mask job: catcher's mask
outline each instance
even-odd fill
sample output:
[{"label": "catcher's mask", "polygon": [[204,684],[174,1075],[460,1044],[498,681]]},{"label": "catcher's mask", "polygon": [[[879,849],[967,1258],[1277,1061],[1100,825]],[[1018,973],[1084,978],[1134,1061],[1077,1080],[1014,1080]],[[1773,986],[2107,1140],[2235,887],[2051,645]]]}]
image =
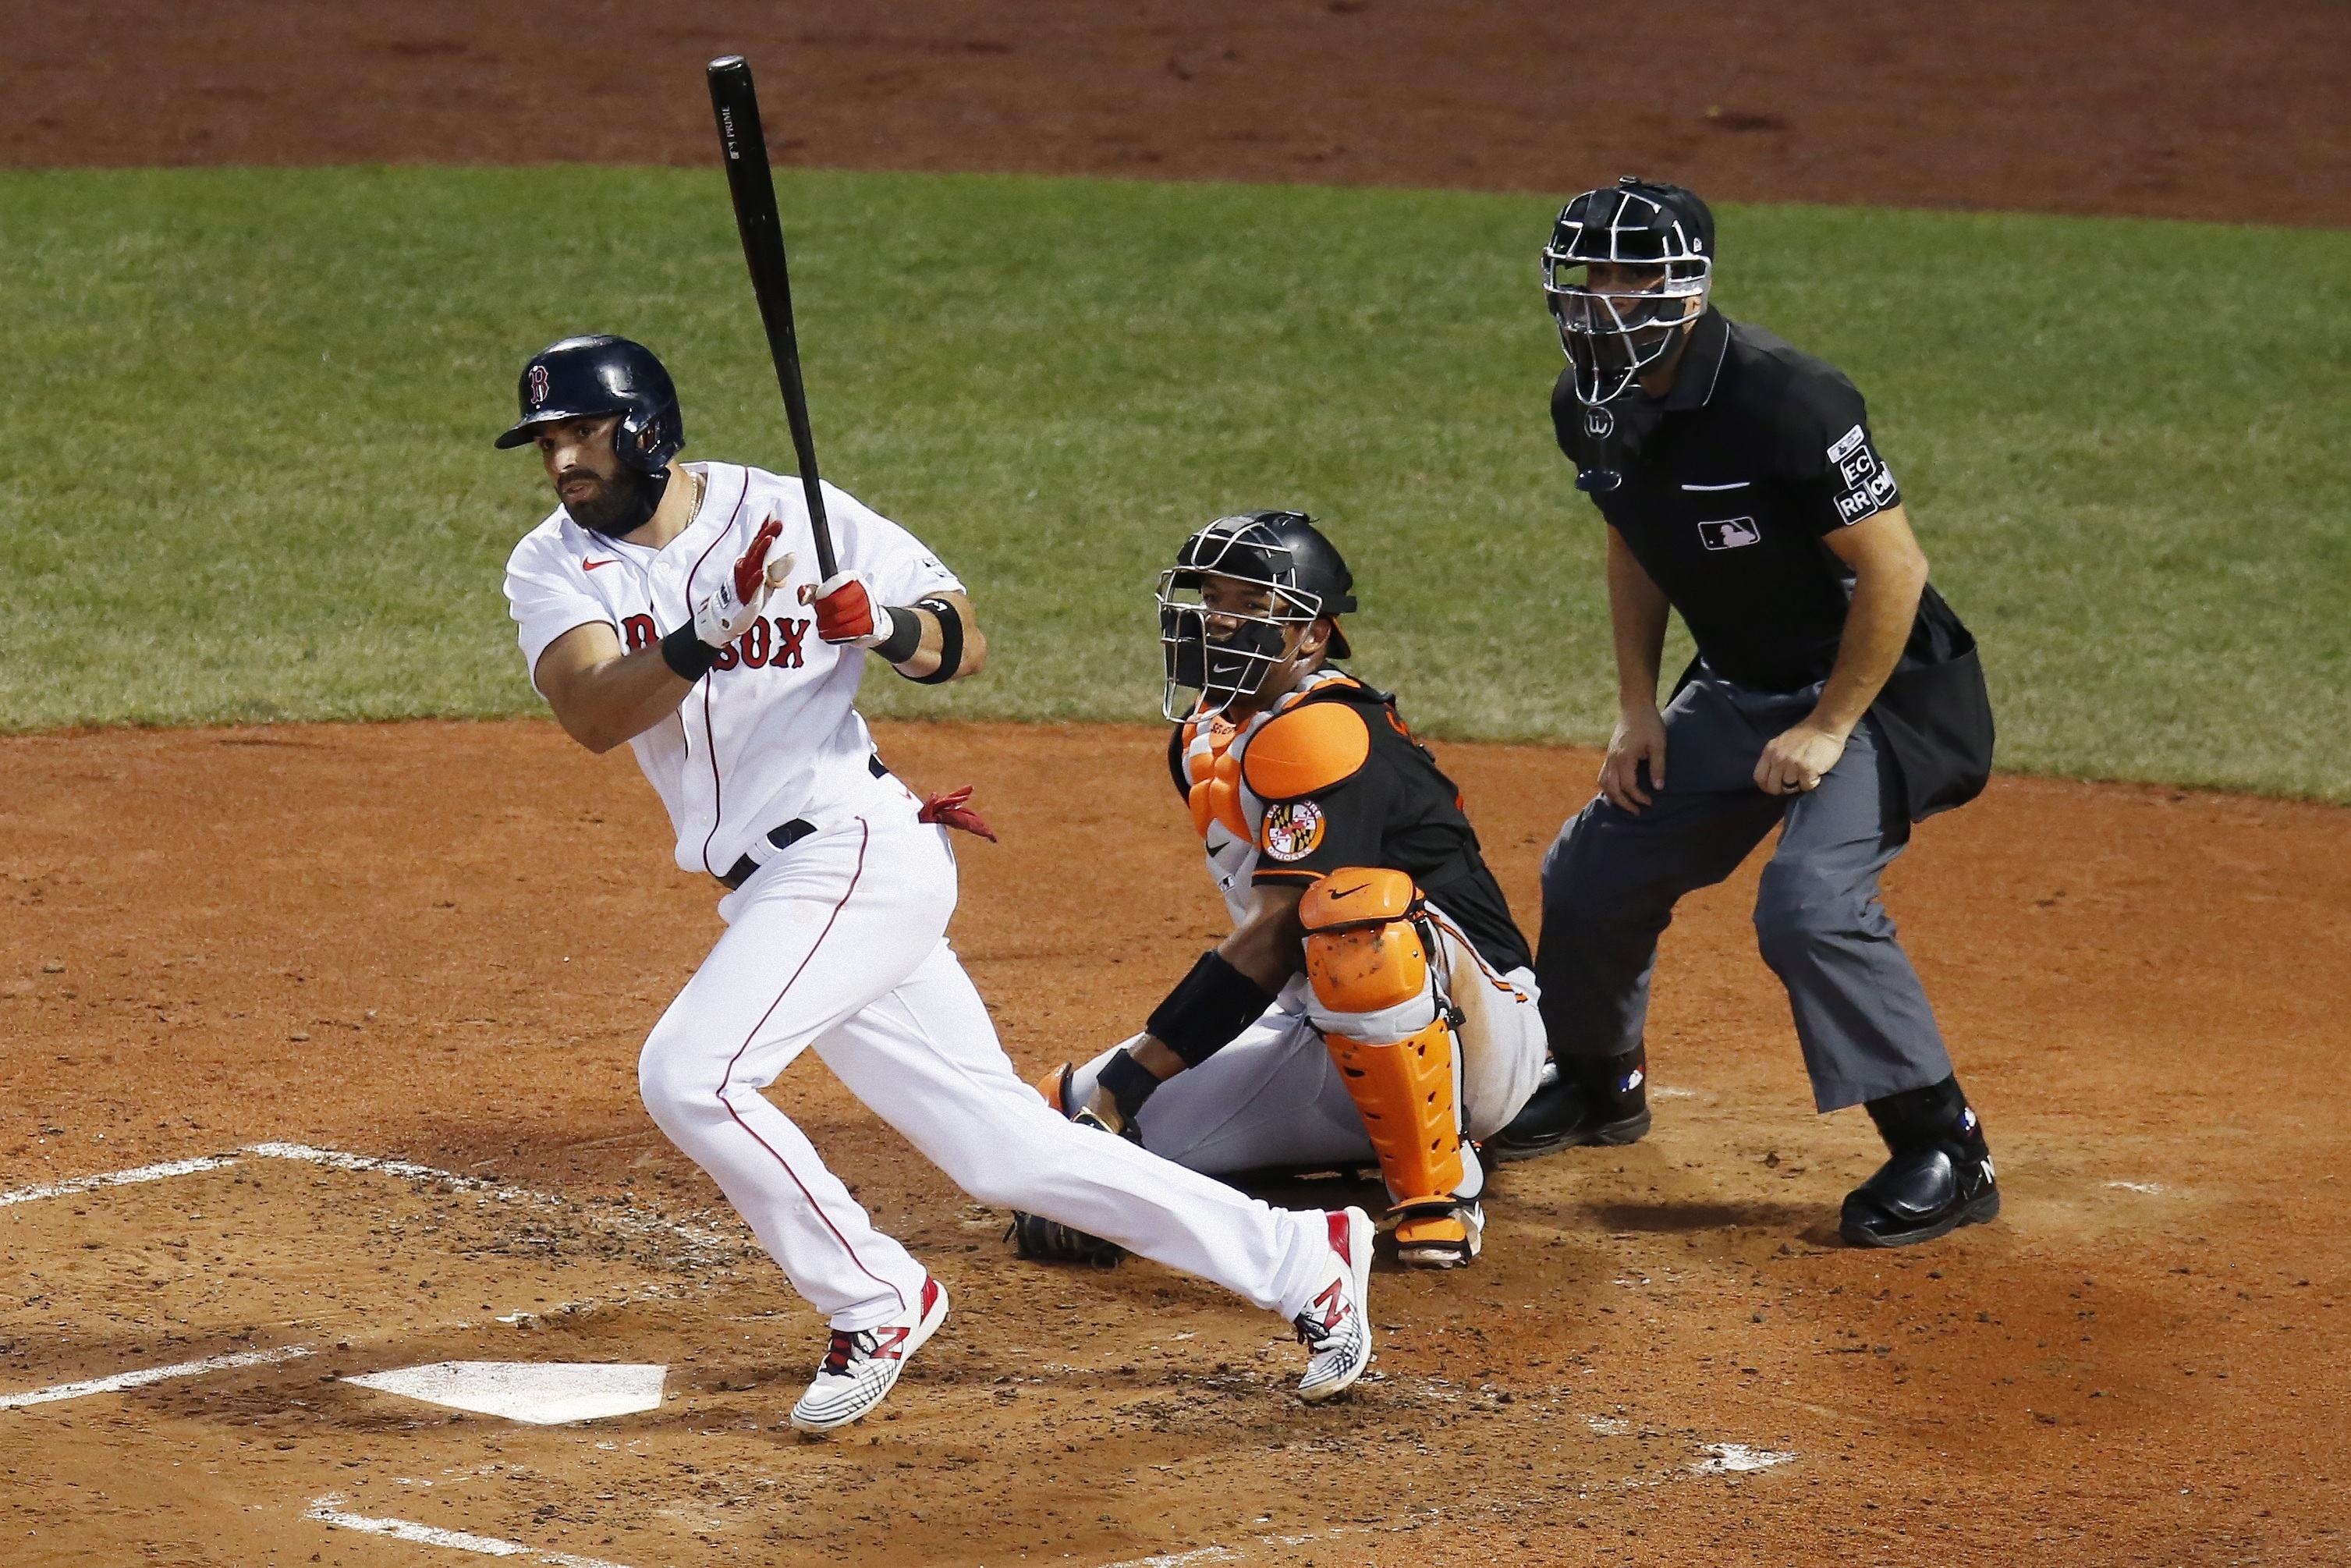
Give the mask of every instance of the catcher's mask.
[{"label": "catcher's mask", "polygon": [[[1289,631],[1356,610],[1351,574],[1339,552],[1302,512],[1260,511],[1219,517],[1185,540],[1175,567],[1163,573],[1156,593],[1165,674],[1162,712],[1170,721],[1225,712],[1235,701],[1255,695],[1290,650]],[[1262,610],[1210,609],[1203,601],[1203,584],[1213,576],[1263,590],[1268,599]],[[1327,656],[1345,659],[1351,652],[1344,635],[1334,625]],[[1184,703],[1177,695],[1186,688],[1200,693],[1196,703]]]},{"label": "catcher's mask", "polygon": [[[1627,174],[1615,186],[1586,191],[1565,204],[1542,255],[1544,292],[1573,371],[1574,395],[1585,405],[1598,406],[1622,394],[1641,373],[1673,351],[1686,325],[1704,312],[1710,288],[1714,234],[1711,212],[1696,194],[1679,186],[1646,182]],[[1638,270],[1638,280],[1628,287],[1621,275],[1593,279],[1594,264]]]}]

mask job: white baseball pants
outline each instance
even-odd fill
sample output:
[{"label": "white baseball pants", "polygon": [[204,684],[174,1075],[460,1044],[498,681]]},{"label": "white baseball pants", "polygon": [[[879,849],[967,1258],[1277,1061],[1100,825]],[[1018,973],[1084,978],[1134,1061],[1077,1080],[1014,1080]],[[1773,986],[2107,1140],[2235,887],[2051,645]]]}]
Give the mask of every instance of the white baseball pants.
[{"label": "white baseball pants", "polygon": [[718,905],[729,927],[651,1034],[640,1059],[640,1086],[646,1107],[664,1133],[715,1179],[799,1291],[841,1330],[867,1329],[905,1312],[917,1299],[925,1270],[899,1242],[879,1231],[795,1124],[758,1092],[810,1046],[850,1090],[980,1203],[1044,1215],[1224,1286],[1259,1306],[1294,1317],[1318,1283],[1328,1244],[1322,1217],[1280,1210],[1061,1116],[1014,1072],[979,997],[944,936],[956,898],[956,868],[943,829],[918,822],[911,798],[844,819],[780,852]]}]

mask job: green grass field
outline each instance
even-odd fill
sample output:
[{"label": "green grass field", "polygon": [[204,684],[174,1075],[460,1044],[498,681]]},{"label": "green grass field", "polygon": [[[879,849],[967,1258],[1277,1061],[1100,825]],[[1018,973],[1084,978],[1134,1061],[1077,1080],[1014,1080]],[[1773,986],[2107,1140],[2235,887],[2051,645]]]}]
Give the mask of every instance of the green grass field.
[{"label": "green grass field", "polygon": [[[1222,510],[1301,506],[1327,519],[1363,583],[1357,664],[1438,735],[1593,740],[1614,710],[1596,521],[1551,443],[1544,399],[1560,359],[1537,293],[1534,256],[1555,202],[1480,194],[901,175],[792,174],[781,182],[815,420],[827,476],[917,529],[972,582],[997,653],[987,676],[941,694],[880,674],[866,686],[872,712],[1130,720],[1155,713],[1158,674],[1148,589],[1183,532]],[[564,332],[617,329],[653,344],[681,381],[695,455],[791,465],[721,183],[716,173],[576,168],[0,174],[0,309],[13,361],[0,383],[0,727],[531,712],[498,588],[506,551],[550,504],[529,455],[492,451],[523,358]],[[1736,206],[1722,212],[1722,305],[1841,363],[1861,385],[1943,587],[1985,643],[2009,768],[2351,798],[2351,486],[2341,455],[2351,415],[2351,235],[2166,224]]]}]

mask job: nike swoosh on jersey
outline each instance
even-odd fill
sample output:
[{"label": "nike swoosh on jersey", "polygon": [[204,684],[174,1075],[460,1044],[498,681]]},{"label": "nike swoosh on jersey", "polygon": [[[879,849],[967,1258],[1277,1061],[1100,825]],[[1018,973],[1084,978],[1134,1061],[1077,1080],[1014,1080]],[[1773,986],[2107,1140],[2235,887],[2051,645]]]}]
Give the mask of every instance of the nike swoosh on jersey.
[{"label": "nike swoosh on jersey", "polygon": [[619,558],[611,558],[601,560],[583,562],[583,570],[591,571],[601,567],[617,563]]}]

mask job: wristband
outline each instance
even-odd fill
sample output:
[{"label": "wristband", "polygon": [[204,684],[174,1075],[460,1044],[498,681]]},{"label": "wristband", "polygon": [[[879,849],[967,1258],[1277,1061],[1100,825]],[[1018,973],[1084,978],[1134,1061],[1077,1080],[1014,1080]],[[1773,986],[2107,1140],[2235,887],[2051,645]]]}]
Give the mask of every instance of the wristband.
[{"label": "wristband", "polygon": [[931,611],[939,622],[942,637],[940,662],[936,669],[927,674],[907,677],[920,684],[943,685],[953,680],[961,671],[965,641],[964,625],[959,612],[954,602],[940,597],[928,597],[917,601],[918,607]]},{"label": "wristband", "polygon": [[1196,1067],[1236,1038],[1273,1003],[1273,998],[1213,949],[1206,953],[1155,1010],[1147,1021],[1148,1032],[1172,1049],[1188,1067]]},{"label": "wristband", "polygon": [[891,632],[872,649],[887,663],[895,665],[911,658],[918,651],[924,630],[920,616],[912,608],[886,607],[881,612],[893,622]]},{"label": "wristband", "polygon": [[1097,1072],[1097,1085],[1113,1096],[1123,1124],[1131,1124],[1150,1096],[1160,1086],[1160,1081],[1128,1051],[1119,1050]]},{"label": "wristband", "polygon": [[702,640],[695,624],[689,621],[663,637],[660,643],[661,655],[665,664],[681,678],[692,682],[697,682],[714,667],[719,650]]}]

